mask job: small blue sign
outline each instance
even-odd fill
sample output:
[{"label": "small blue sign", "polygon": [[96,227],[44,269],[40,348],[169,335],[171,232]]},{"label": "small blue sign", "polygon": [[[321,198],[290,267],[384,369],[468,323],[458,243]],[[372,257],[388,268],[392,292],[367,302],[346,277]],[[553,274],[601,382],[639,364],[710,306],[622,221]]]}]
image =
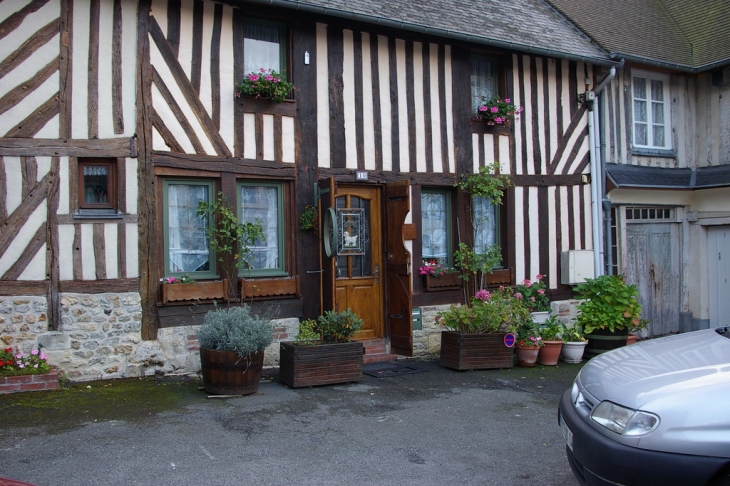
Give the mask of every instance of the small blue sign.
[{"label": "small blue sign", "polygon": [[516,339],[515,335],[512,333],[507,333],[504,337],[504,342],[505,346],[510,347],[514,347]]}]

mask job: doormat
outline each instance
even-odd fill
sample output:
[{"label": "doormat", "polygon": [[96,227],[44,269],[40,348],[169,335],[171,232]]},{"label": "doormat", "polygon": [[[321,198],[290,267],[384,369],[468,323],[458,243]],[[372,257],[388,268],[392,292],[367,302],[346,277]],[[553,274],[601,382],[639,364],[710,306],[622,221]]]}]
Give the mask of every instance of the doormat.
[{"label": "doormat", "polygon": [[363,373],[377,378],[388,377],[411,374],[426,372],[427,370],[420,368],[414,364],[393,362],[385,362],[381,363],[374,363],[363,365]]}]

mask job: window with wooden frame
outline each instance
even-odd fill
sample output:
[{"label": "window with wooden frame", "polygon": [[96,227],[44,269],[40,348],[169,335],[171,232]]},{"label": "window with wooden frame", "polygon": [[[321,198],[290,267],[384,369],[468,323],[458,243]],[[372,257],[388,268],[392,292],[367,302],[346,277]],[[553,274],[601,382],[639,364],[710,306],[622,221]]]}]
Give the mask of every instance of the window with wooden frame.
[{"label": "window with wooden frame", "polygon": [[110,158],[80,158],[77,163],[78,171],[78,200],[78,209],[84,211],[93,210],[108,212],[117,210],[116,163],[116,159]]},{"label": "window with wooden frame", "polygon": [[217,278],[215,263],[216,259],[214,250],[210,247],[206,231],[213,223],[210,218],[197,215],[199,202],[214,203],[215,193],[214,181],[182,179],[178,180],[169,179],[163,182],[163,198],[164,268],[165,276],[179,276],[186,274],[198,279]]},{"label": "window with wooden frame", "polygon": [[286,276],[284,212],[284,184],[276,182],[243,181],[238,184],[238,198],[239,220],[243,222],[257,223],[261,224],[265,238],[255,241],[249,247],[251,253],[241,267],[241,275],[245,277],[266,276]]},{"label": "window with wooden frame", "polygon": [[669,107],[670,100],[668,91],[669,77],[663,74],[635,71],[632,76],[632,90],[633,146],[639,149],[659,150],[668,151],[672,149],[671,136],[671,127]]},{"label": "window with wooden frame", "polygon": [[500,241],[500,215],[499,206],[493,204],[489,198],[478,196],[472,196],[472,223],[474,231],[474,250],[478,253],[484,253],[489,246],[499,245]]},{"label": "window with wooden frame", "polygon": [[244,73],[258,72],[262,69],[275,71],[287,77],[287,41],[286,28],[284,24],[259,20],[247,19],[244,24]]},{"label": "window with wooden frame", "polygon": [[499,95],[499,75],[498,62],[497,58],[479,54],[472,54],[471,59],[471,86],[472,114],[476,115],[478,111],[478,107],[484,104],[484,99],[488,100]]},{"label": "window with wooden frame", "polygon": [[444,266],[452,266],[453,262],[452,251],[452,225],[451,192],[447,190],[423,189],[421,197],[422,260],[435,263]]}]

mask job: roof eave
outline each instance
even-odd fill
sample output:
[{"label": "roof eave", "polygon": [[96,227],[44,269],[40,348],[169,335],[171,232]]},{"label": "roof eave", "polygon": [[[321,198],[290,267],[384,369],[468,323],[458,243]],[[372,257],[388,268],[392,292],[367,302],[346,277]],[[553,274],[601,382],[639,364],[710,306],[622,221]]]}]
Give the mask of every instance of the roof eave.
[{"label": "roof eave", "polygon": [[696,67],[694,66],[683,64],[664,61],[643,56],[639,56],[617,52],[613,52],[609,55],[612,59],[617,60],[622,58],[629,62],[641,64],[683,72],[696,74],[728,65],[730,65],[730,57],[722,60]]},{"label": "roof eave", "polygon": [[356,20],[361,22],[426,34],[455,40],[545,56],[581,62],[585,62],[603,66],[612,66],[618,64],[618,61],[612,60],[609,56],[603,57],[588,56],[512,42],[443,29],[431,27],[415,23],[396,20],[374,15],[359,13],[338,9],[313,5],[297,0],[246,0],[247,2],[262,4],[347,19]]}]

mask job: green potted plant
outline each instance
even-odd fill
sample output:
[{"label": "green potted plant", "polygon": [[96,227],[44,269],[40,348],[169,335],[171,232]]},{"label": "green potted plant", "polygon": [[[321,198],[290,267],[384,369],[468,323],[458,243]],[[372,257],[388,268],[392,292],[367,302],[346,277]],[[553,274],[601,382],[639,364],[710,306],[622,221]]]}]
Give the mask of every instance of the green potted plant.
[{"label": "green potted plant", "polygon": [[317,207],[310,205],[306,205],[300,217],[300,228],[303,230],[316,230],[318,226],[318,218]]},{"label": "green potted plant", "polygon": [[557,315],[552,315],[543,324],[539,326],[539,332],[543,345],[540,349],[538,355],[538,364],[552,366],[557,365],[563,345],[562,334],[562,325],[558,319]]},{"label": "green potted plant", "polygon": [[362,342],[352,342],[351,338],[362,326],[363,322],[351,309],[344,311],[327,311],[315,320],[309,319],[300,323],[298,334],[294,341],[280,342],[280,381],[293,388],[361,381],[364,349]]},{"label": "green potted plant", "polygon": [[576,298],[582,300],[578,307],[577,323],[584,331],[589,341],[585,353],[592,356],[611,349],[625,345],[628,333],[631,328],[640,324],[641,305],[638,300],[638,291],[635,285],[626,284],[621,276],[603,275],[594,279],[588,279],[575,287]]},{"label": "green potted plant", "polygon": [[629,329],[629,333],[627,339],[627,345],[636,343],[640,333],[647,328],[650,321],[647,319],[640,319],[638,324],[633,326]]},{"label": "green potted plant", "polygon": [[522,300],[516,297],[511,288],[501,287],[495,291],[479,290],[467,305],[452,305],[448,310],[437,314],[437,322],[448,330],[441,332],[440,364],[445,367],[460,370],[510,368],[513,364],[513,348],[507,345],[505,337],[523,323],[530,321],[529,314]]},{"label": "green potted plant", "polygon": [[255,393],[258,389],[263,367],[264,351],[273,341],[273,328],[267,318],[252,315],[249,305],[243,305],[216,309],[207,313],[198,334],[202,372],[205,392],[218,395],[247,395]]},{"label": "green potted plant", "polygon": [[540,335],[540,327],[530,319],[517,326],[517,333],[516,354],[519,366],[524,367],[534,367],[537,361],[539,352],[544,343]]},{"label": "green potted plant", "polygon": [[569,327],[563,323],[561,333],[563,341],[563,346],[561,352],[561,357],[564,362],[570,364],[577,364],[581,363],[584,352],[587,342],[582,327],[577,323],[575,323]]}]

